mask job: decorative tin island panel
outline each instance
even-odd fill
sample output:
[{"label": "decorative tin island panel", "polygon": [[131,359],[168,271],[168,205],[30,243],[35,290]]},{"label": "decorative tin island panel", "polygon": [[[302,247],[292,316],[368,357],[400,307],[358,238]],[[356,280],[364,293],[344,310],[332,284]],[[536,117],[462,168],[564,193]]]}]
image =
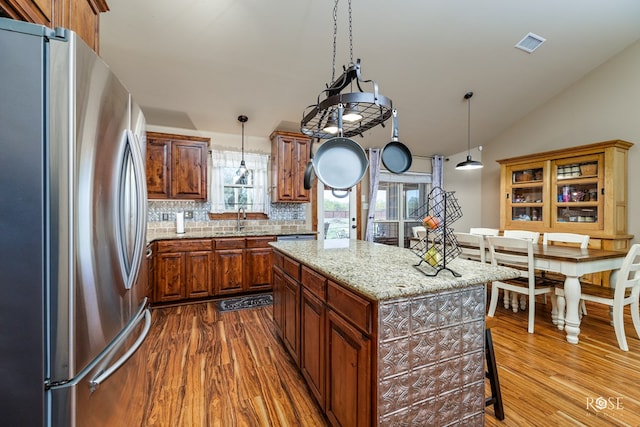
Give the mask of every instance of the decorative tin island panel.
[{"label": "decorative tin island panel", "polygon": [[483,425],[485,401],[484,390],[484,323],[485,297],[484,284],[472,287],[388,301],[380,301],[378,322],[379,332],[378,373],[378,425],[391,426],[411,425],[416,426]]}]

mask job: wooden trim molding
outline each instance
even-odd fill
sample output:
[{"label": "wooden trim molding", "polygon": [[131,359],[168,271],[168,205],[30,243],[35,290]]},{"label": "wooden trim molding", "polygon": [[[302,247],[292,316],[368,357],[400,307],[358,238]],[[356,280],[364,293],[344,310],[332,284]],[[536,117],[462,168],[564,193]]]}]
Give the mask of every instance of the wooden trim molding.
[{"label": "wooden trim molding", "polygon": [[[210,220],[236,220],[238,216],[238,212],[211,213],[210,211],[208,214]],[[264,213],[258,212],[246,212],[246,220],[265,220],[270,218]]]}]

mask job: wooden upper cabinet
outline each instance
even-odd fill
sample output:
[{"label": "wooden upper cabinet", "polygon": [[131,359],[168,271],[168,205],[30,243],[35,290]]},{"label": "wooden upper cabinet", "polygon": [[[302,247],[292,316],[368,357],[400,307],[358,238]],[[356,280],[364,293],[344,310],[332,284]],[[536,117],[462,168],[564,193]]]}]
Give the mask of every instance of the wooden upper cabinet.
[{"label": "wooden upper cabinet", "polygon": [[274,131],[270,137],[272,144],[272,165],[273,201],[280,202],[310,202],[310,191],[304,188],[304,173],[310,157],[310,138],[306,135],[288,132],[278,131]]},{"label": "wooden upper cabinet", "polygon": [[502,229],[524,229],[543,233],[548,231],[589,234],[591,247],[615,250],[628,250],[630,240],[633,236],[627,234],[628,211],[627,152],[633,144],[625,141],[615,140],[500,160],[501,169],[501,213],[500,224]]},{"label": "wooden upper cabinet", "polygon": [[81,39],[95,51],[99,53],[99,14],[110,10],[105,0],[0,0],[0,9],[8,16],[15,19],[40,24],[53,28],[58,27],[64,27],[76,32]]},{"label": "wooden upper cabinet", "polygon": [[30,22],[47,26],[54,27],[53,21],[54,15],[54,4],[53,0],[0,0],[0,9],[5,13],[0,15],[1,16],[7,16],[14,19]]},{"label": "wooden upper cabinet", "polygon": [[207,200],[207,155],[210,138],[198,137],[151,132],[147,132],[147,143],[146,166],[148,199],[174,199]]}]

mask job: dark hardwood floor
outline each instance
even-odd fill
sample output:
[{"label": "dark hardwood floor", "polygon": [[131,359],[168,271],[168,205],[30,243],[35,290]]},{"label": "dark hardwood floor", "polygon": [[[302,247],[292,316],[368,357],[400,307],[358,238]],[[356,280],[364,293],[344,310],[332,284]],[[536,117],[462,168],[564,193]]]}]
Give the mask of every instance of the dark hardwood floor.
[{"label": "dark hardwood floor", "polygon": [[[150,335],[136,357],[146,359],[144,379],[136,384],[129,410],[132,419],[143,419],[141,426],[326,426],[327,422],[317,407],[300,374],[275,334],[270,307],[219,313],[214,302],[154,309]],[[506,419],[501,422],[494,418],[492,408],[487,408],[484,426],[640,426],[640,341],[635,335],[627,308],[626,327],[630,352],[619,350],[605,307],[587,304],[588,314],[583,320],[579,345],[567,344],[564,332],[551,325],[548,306],[538,303],[535,334],[526,333],[526,312],[513,313],[500,307],[496,313],[497,322],[492,331],[505,409]]]}]

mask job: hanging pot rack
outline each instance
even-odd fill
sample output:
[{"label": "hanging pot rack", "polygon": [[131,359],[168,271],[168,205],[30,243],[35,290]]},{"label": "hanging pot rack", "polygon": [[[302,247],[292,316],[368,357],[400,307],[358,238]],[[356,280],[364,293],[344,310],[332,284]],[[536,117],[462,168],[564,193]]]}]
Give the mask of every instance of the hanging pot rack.
[{"label": "hanging pot rack", "polygon": [[[314,138],[325,139],[334,137],[336,133],[330,133],[324,130],[327,123],[338,108],[339,104],[356,106],[362,116],[361,120],[354,122],[343,122],[342,134],[346,137],[358,135],[362,136],[364,132],[378,125],[384,126],[384,122],[392,116],[393,105],[392,100],[379,93],[377,83],[372,80],[362,80],[361,75],[360,59],[356,63],[351,65],[326,89],[318,97],[317,103],[307,107],[303,113],[303,118],[301,124],[301,132]],[[340,93],[343,89],[350,85],[354,80],[359,92]],[[371,84],[374,92],[363,92],[361,83]],[[326,98],[321,100],[322,94],[326,94]]]},{"label": "hanging pot rack", "polygon": [[[335,70],[337,27],[337,12],[339,0],[335,0],[333,15],[334,26],[333,37],[333,66],[332,81],[318,96],[316,103],[308,106],[303,112],[303,117],[301,123],[301,132],[313,138],[322,139],[329,139],[336,136],[336,132],[330,132],[326,130],[328,123],[335,120],[339,104],[358,111],[362,118],[355,121],[344,121],[341,130],[341,136],[348,137],[358,135],[363,136],[364,132],[378,125],[384,126],[384,122],[391,117],[393,108],[392,100],[379,93],[378,86],[374,80],[362,80],[360,58],[353,62],[351,0],[348,0],[350,62],[348,66],[343,66],[343,74],[334,80]],[[346,87],[353,89],[354,81],[358,91],[342,92]],[[371,92],[366,92],[362,89],[363,84],[370,84]]]}]

